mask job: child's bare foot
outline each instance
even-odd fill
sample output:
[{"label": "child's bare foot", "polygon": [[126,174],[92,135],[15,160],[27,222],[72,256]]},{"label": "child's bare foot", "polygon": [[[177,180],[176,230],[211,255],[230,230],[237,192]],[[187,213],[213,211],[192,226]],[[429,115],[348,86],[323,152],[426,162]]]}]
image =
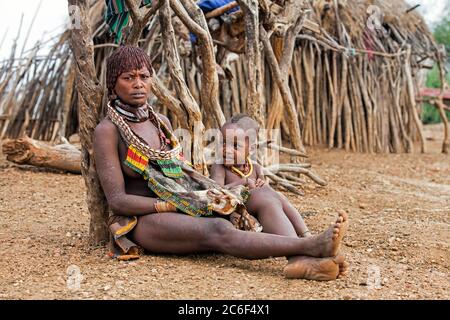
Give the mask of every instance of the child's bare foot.
[{"label": "child's bare foot", "polygon": [[294,257],[290,258],[287,266],[285,267],[284,272],[285,277],[289,279],[302,279],[322,281],[328,281],[335,280],[344,274],[341,274],[341,270],[347,270],[348,266],[345,261],[345,257],[341,255],[331,258],[315,258],[304,256]]},{"label": "child's bare foot", "polygon": [[340,248],[340,244],[347,231],[348,227],[348,215],[343,211],[339,211],[337,220],[326,230],[317,236],[309,237],[310,240],[314,239],[310,255],[314,257],[333,257],[337,255]]}]

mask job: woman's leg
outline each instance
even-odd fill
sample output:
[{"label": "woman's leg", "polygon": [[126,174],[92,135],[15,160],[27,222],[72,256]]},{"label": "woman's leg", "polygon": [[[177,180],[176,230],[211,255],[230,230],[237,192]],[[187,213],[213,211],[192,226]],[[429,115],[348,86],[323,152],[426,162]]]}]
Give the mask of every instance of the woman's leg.
[{"label": "woman's leg", "polygon": [[259,259],[273,257],[304,255],[315,257],[326,257],[335,256],[339,246],[341,224],[339,220],[325,231],[317,236],[302,238],[276,235],[272,234],[247,232],[235,229],[231,223],[221,218],[197,218],[177,213],[161,213],[139,217],[137,225],[132,233],[133,240],[142,247],[152,252],[159,253],[185,254],[207,252],[218,252],[248,259]]}]

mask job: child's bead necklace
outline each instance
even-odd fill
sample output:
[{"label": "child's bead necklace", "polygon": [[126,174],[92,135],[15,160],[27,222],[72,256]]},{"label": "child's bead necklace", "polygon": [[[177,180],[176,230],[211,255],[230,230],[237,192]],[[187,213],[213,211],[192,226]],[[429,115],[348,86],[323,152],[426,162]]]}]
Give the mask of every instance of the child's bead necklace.
[{"label": "child's bead necklace", "polygon": [[249,157],[247,157],[246,162],[244,165],[244,170],[245,172],[248,171],[248,173],[245,173],[233,166],[231,166],[231,168],[232,172],[238,175],[243,178],[247,178],[251,176],[253,172],[253,165]]}]

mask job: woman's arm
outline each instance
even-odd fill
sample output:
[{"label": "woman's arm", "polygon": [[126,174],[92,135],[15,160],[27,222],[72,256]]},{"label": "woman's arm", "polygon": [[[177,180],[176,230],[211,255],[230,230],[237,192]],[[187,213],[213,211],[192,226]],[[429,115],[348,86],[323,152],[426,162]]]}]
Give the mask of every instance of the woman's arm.
[{"label": "woman's arm", "polygon": [[157,212],[155,208],[155,204],[159,200],[154,198],[132,195],[127,194],[125,190],[125,182],[119,158],[118,148],[119,134],[114,124],[107,120],[103,120],[97,127],[94,134],[94,155],[96,164],[96,168],[101,184],[111,210],[116,214],[121,215],[131,215],[135,216],[144,215]]}]

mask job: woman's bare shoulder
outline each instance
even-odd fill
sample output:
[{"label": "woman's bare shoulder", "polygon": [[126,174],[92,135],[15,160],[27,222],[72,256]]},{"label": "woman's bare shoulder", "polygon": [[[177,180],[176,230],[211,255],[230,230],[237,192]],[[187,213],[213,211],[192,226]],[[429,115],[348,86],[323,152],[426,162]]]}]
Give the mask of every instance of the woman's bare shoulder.
[{"label": "woman's bare shoulder", "polygon": [[[107,141],[116,142],[118,139],[118,130],[117,128],[111,120],[107,118],[104,118],[96,127],[94,131],[94,140],[99,141],[97,142],[103,141]],[[109,139],[104,139],[105,137]]]},{"label": "woman's bare shoulder", "polygon": [[95,129],[95,134],[101,133],[103,134],[110,133],[116,133],[118,132],[116,127],[112,121],[108,118],[104,118],[104,119],[100,121],[97,125]]},{"label": "woman's bare shoulder", "polygon": [[164,122],[169,128],[170,129],[172,130],[172,126],[170,121],[167,116],[164,115],[160,113],[158,113],[158,115],[163,122],[164,120]]}]

